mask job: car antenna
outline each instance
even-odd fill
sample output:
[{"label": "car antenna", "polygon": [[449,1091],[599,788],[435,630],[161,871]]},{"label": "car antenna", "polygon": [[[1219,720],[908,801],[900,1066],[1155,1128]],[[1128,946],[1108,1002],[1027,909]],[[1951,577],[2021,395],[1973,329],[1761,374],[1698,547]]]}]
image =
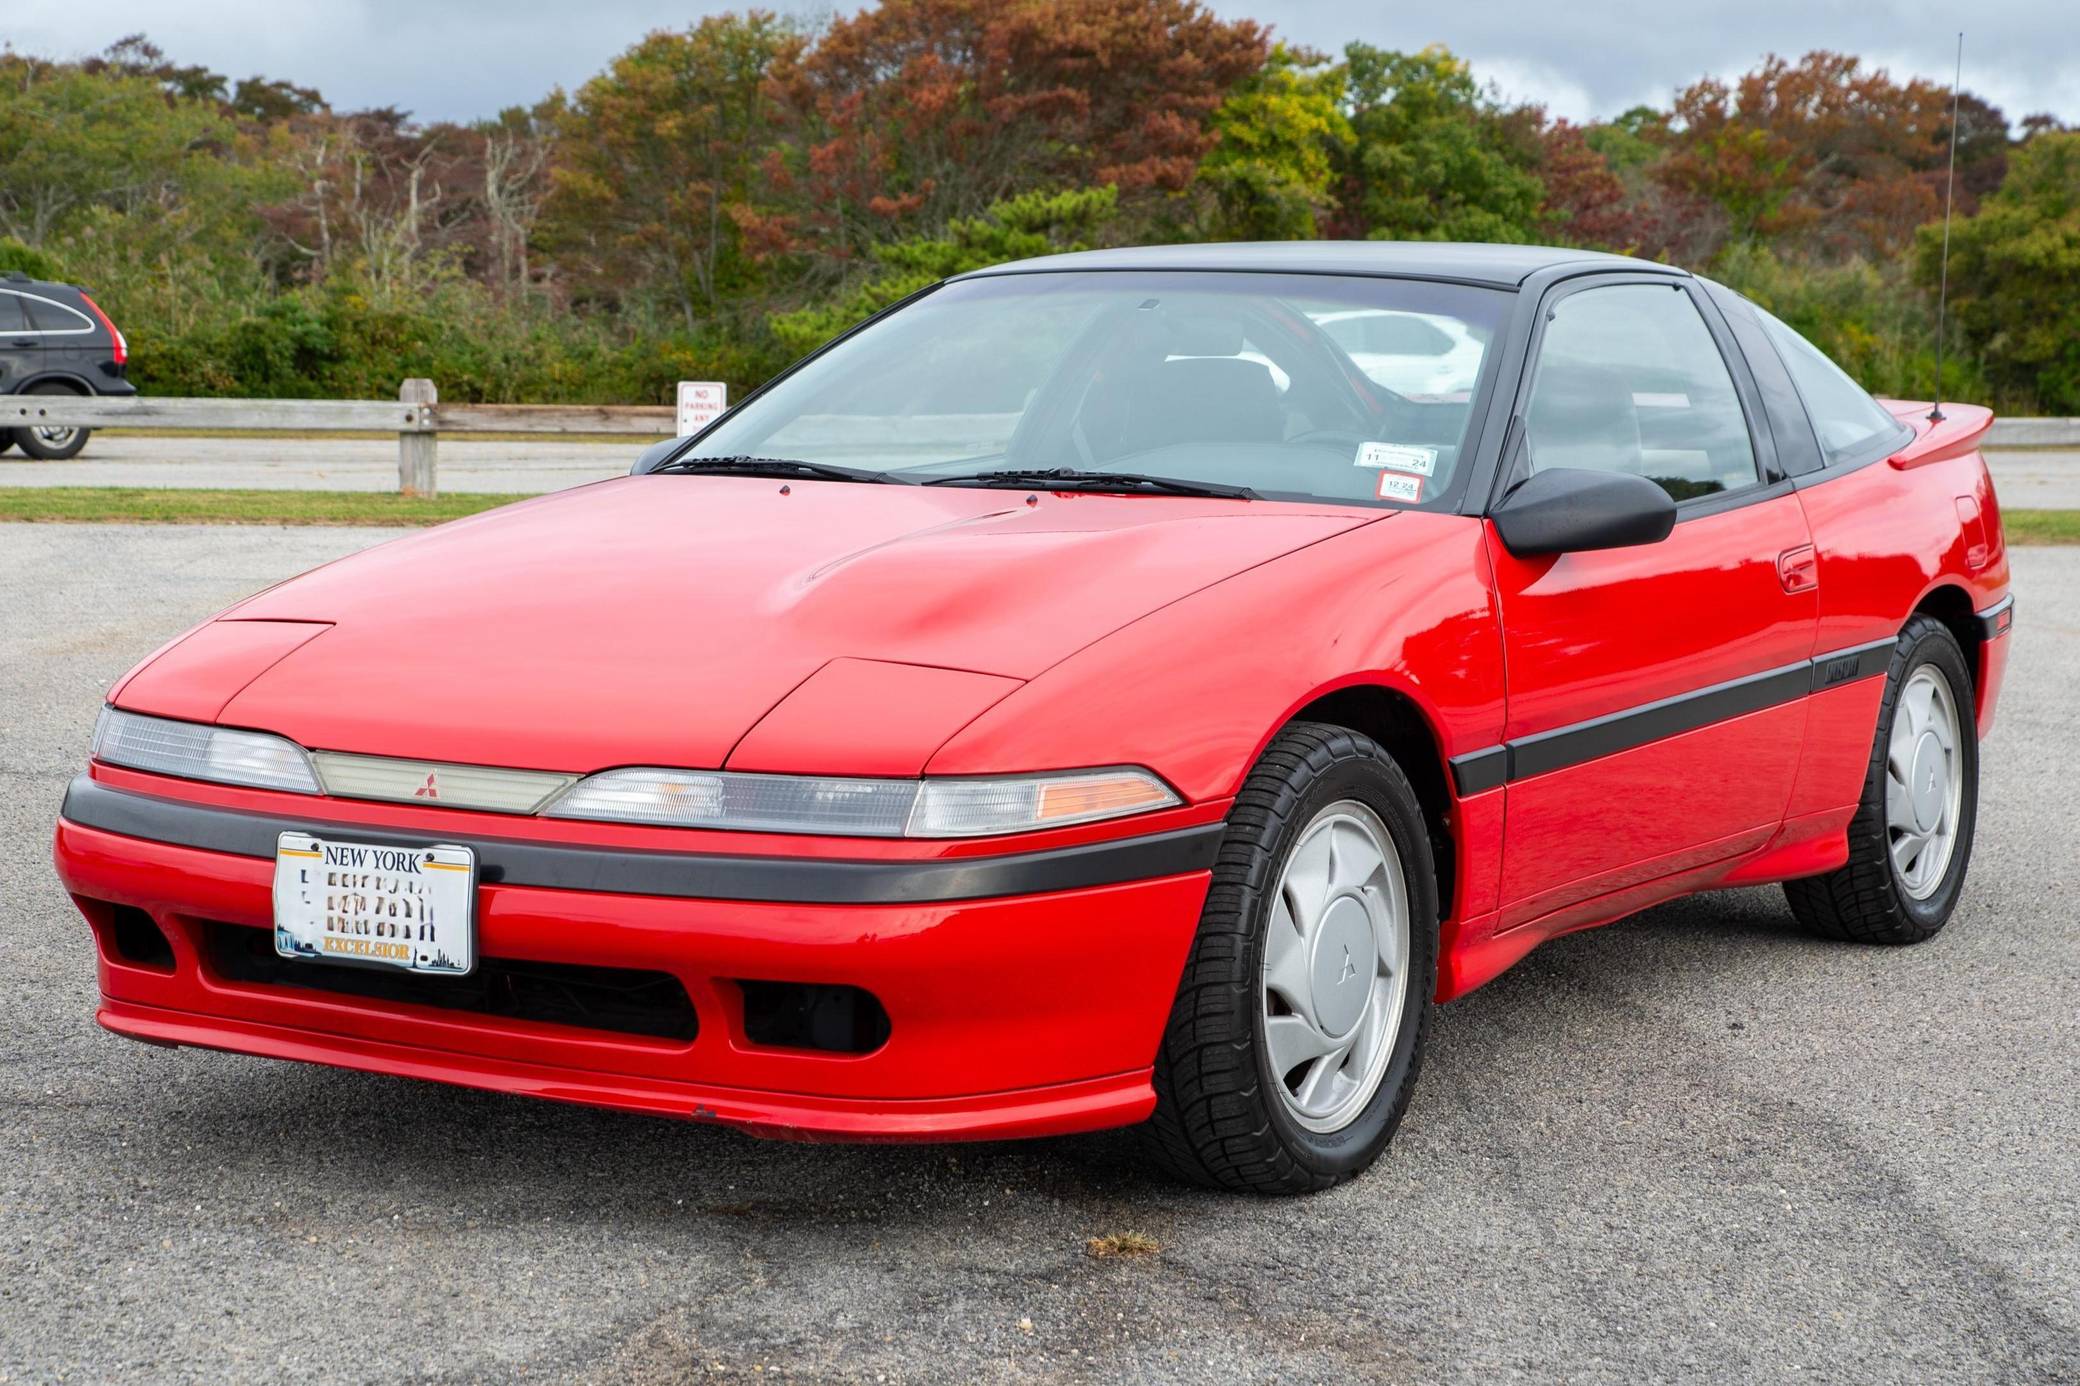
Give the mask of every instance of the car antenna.
[{"label": "car antenna", "polygon": [[1926,417],[1930,423],[1942,422],[1945,417],[1940,407],[1947,306],[1947,269],[1955,177],[1955,169],[1958,135],[1963,35],[1961,30],[1957,36],[1956,63],[1953,76],[1953,94],[1941,260],[1934,388],[1932,392],[1931,409]]}]

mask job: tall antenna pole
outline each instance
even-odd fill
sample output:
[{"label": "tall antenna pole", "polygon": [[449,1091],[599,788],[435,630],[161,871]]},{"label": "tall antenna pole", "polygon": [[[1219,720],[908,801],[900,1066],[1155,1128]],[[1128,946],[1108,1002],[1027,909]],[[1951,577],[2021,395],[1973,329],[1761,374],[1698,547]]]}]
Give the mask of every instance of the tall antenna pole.
[{"label": "tall antenna pole", "polygon": [[1945,417],[1940,408],[1940,396],[1942,389],[1942,369],[1946,332],[1947,286],[1947,265],[1954,194],[1956,154],[1958,138],[1963,32],[1959,31],[1957,38],[1956,64],[1953,79],[1953,95],[1940,276],[1937,345],[1934,388],[1932,392],[1932,406],[1927,418],[1931,423],[1943,421]]}]

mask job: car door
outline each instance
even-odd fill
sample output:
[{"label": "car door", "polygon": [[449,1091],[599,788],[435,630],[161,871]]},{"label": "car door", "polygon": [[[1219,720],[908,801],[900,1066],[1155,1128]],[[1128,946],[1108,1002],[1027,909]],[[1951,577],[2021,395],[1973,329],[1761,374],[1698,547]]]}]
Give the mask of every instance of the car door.
[{"label": "car door", "polygon": [[11,291],[0,289],[0,394],[16,391],[19,382],[40,370],[43,355],[41,338],[33,333],[21,296]]},{"label": "car door", "polygon": [[1562,282],[1542,306],[1518,407],[1505,484],[1554,467],[1637,472],[1665,488],[1677,502],[1677,522],[1667,540],[1633,547],[1535,557],[1511,555],[1491,522],[1488,534],[1505,630],[1507,785],[1502,929],[1521,926],[1621,891],[1629,909],[1652,881],[1680,888],[1686,874],[1762,846],[1782,823],[1800,753],[1817,613],[1810,533],[1790,483],[1782,478],[1758,397],[1722,320],[1687,279],[1634,274]]}]

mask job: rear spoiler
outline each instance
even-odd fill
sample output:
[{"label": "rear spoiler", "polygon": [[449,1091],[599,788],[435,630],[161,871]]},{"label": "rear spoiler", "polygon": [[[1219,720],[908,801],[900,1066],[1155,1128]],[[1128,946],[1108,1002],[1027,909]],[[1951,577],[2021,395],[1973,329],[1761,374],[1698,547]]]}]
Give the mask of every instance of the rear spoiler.
[{"label": "rear spoiler", "polygon": [[1974,451],[1993,423],[1994,413],[1986,407],[1963,404],[1943,405],[1943,417],[1934,423],[1929,420],[1930,404],[1923,402],[1880,400],[1884,407],[1913,431],[1913,435],[1886,459],[1896,469],[1905,469],[1964,456]]}]

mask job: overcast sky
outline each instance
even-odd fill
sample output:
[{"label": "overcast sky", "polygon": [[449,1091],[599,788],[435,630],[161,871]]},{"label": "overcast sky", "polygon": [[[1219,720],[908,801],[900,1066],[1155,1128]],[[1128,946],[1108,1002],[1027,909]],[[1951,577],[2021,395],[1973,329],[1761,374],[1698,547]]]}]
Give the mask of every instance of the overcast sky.
[{"label": "overcast sky", "polygon": [[[1558,0],[1464,0],[1443,4],[1398,4],[1388,0],[1209,0],[1226,17],[1256,17],[1290,40],[1331,50],[1354,38],[1394,49],[1444,42],[1513,98],[1532,100],[1575,120],[1609,116],[1642,101],[1666,106],[1672,91],[1701,75],[1743,72],[1771,51],[1793,56],[1818,46],[1857,53],[1876,65],[1949,82],[1956,29],[1966,29],[1965,85],[2000,106],[2012,121],[2045,109],[2080,124],[2080,5],[2074,0],[1973,0],[1969,4],[1911,0],[1613,0],[1587,7]],[[318,87],[337,109],[395,104],[425,119],[467,119],[533,101],[554,86],[575,87],[648,30],[742,5],[591,0],[88,0],[0,0],[0,41],[19,51],[69,58],[90,54],[127,32],[145,31],[177,61],[205,64],[236,79],[257,73]],[[768,0],[768,7],[812,17],[831,12],[831,5]]]}]

